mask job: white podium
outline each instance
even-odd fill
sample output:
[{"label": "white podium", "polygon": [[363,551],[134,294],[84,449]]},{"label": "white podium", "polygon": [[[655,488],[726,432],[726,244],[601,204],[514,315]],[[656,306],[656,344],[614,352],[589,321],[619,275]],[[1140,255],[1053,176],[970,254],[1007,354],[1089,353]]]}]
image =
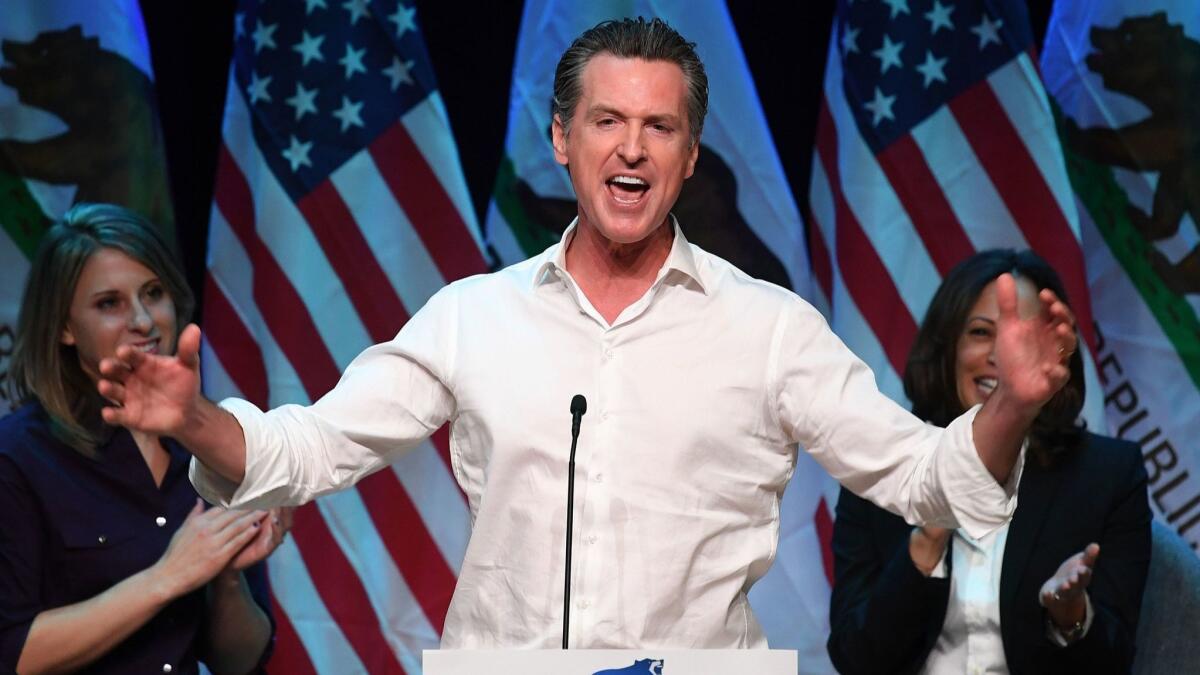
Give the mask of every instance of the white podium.
[{"label": "white podium", "polygon": [[610,650],[571,649],[567,650],[424,650],[423,655],[423,672],[427,675],[699,675],[795,675],[798,669],[797,652],[793,650],[712,650],[652,649]]}]

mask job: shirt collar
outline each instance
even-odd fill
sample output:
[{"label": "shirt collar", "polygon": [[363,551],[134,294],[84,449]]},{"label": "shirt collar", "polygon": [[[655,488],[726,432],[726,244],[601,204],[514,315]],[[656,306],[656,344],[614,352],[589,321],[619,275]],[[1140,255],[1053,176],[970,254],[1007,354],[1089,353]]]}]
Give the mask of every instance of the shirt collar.
[{"label": "shirt collar", "polygon": [[[673,271],[679,272],[694,281],[701,292],[707,294],[707,287],[698,269],[692,247],[683,234],[675,215],[670,214],[671,225],[674,229],[674,237],[671,250],[656,278],[661,279]],[[564,232],[559,242],[542,253],[543,261],[535,267],[533,278],[533,287],[557,280],[559,272],[567,273],[565,253],[575,233],[578,223],[577,216]]]}]

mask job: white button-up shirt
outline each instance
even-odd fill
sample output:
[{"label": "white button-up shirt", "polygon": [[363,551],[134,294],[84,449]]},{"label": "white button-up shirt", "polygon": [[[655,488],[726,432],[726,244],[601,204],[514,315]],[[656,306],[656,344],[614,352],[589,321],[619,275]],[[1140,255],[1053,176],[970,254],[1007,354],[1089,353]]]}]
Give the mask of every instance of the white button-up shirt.
[{"label": "white button-up shirt", "polygon": [[[976,675],[1004,675],[1009,673],[1001,632],[1000,595],[1004,554],[1009,527],[1008,523],[978,539],[956,530],[948,547],[951,557],[950,590],[945,618],[938,639],[926,660],[921,672],[930,675],[949,675],[961,673]],[[1047,620],[1046,637],[1055,644],[1066,647],[1068,643],[1053,623]],[[1086,608],[1082,637],[1090,628],[1094,614],[1090,599],[1085,594]],[[946,551],[931,575],[933,577],[946,578]]]},{"label": "white button-up shirt", "polygon": [[996,483],[977,457],[970,432],[974,409],[945,430],[925,425],[878,392],[872,372],[832,333],[819,313],[790,291],[749,277],[728,263],[689,244],[677,227],[671,253],[648,290],[610,325],[584,296],[564,265],[572,228],[545,253],[504,270],[455,282],[437,293],[391,341],[369,348],[350,365],[337,387],[310,407],[284,406],[264,414],[243,400],[222,401],[244,428],[247,445],[246,477],[237,487],[193,462],[193,479],[202,495],[225,505],[250,506],[301,502],[350,485],[393,460],[450,420],[452,466],[473,514],[473,531],[444,626],[443,647],[557,647],[561,641],[566,478],[570,440],[569,401],[577,393],[589,401],[578,444],[575,499],[571,642],[578,647],[766,647],[765,639],[747,601],[747,590],[766,572],[776,554],[781,496],[795,466],[798,443],[849,488],[915,522],[934,522],[982,535],[1010,518],[1016,493]]},{"label": "white button-up shirt", "polygon": [[[958,531],[952,533],[953,542],[948,547],[952,556],[950,590],[946,614],[938,640],[928,657],[922,672],[933,675],[959,673],[978,675],[996,675],[1008,673],[1001,634],[999,602],[1001,573],[1008,528],[1007,524],[977,539]],[[945,577],[945,554],[931,576]]]}]

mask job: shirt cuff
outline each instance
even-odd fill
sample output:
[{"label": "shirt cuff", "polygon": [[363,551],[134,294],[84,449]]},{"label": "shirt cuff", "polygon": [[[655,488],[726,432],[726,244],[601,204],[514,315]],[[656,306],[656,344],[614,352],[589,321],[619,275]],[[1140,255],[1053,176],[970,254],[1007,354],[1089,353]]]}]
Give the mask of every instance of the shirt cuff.
[{"label": "shirt cuff", "polygon": [[269,471],[273,464],[259,439],[262,418],[264,413],[250,402],[235,398],[227,398],[218,403],[219,407],[233,415],[242,428],[246,449],[246,465],[242,482],[238,484],[220,475],[193,457],[189,469],[189,476],[198,493],[210,503],[227,508],[267,508],[281,505],[286,499],[287,486],[285,480],[280,486],[272,483],[278,481],[278,472]]},{"label": "shirt cuff", "polygon": [[976,405],[946,426],[946,440],[952,446],[939,459],[937,466],[946,499],[958,525],[969,536],[980,539],[1010,520],[1016,507],[1018,489],[1024,465],[1027,441],[1023,442],[1017,459],[1008,479],[1003,485],[997,482],[981,461],[974,441],[973,422],[981,407]]},{"label": "shirt cuff", "polygon": [[1069,642],[1064,634],[1050,617],[1047,612],[1045,622],[1046,628],[1045,635],[1051,642],[1060,647],[1066,647],[1083,639],[1087,634],[1093,622],[1094,616],[1093,606],[1089,595],[1084,590],[1085,602],[1085,616],[1081,632],[1077,638]]}]

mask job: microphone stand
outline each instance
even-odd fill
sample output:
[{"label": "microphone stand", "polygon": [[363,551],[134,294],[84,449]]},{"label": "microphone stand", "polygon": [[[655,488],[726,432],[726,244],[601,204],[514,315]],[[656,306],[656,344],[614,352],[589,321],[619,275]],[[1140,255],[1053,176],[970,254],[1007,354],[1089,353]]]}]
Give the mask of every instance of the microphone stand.
[{"label": "microphone stand", "polygon": [[573,497],[575,477],[575,457],[581,418],[586,411],[586,401],[583,396],[578,394],[573,397],[571,402],[572,424],[572,439],[569,460],[567,508],[566,523],[564,600],[562,646],[564,650],[568,649],[570,602],[573,514]]}]

